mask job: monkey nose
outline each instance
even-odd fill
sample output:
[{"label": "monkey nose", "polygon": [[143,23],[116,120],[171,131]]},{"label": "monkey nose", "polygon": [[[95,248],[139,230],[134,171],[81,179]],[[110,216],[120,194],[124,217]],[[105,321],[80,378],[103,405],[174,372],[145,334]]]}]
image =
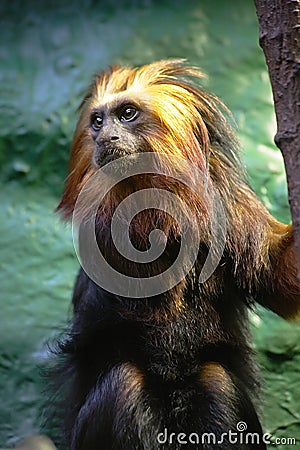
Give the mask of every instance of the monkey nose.
[{"label": "monkey nose", "polygon": [[120,140],[120,138],[119,136],[115,134],[99,133],[99,134],[96,140],[96,143],[99,145],[107,144],[112,142],[116,142],[116,141]]}]

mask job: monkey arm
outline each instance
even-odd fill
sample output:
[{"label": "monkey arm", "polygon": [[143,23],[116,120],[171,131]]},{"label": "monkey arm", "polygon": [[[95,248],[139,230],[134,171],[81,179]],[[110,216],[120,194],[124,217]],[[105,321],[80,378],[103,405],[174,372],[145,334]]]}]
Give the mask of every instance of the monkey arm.
[{"label": "monkey arm", "polygon": [[292,225],[286,225],[274,220],[271,226],[268,245],[269,251],[270,266],[263,283],[264,285],[261,290],[261,298],[257,299],[261,304],[286,319],[290,320],[299,318],[300,314],[300,288],[297,276],[297,268],[296,255],[295,251]]}]

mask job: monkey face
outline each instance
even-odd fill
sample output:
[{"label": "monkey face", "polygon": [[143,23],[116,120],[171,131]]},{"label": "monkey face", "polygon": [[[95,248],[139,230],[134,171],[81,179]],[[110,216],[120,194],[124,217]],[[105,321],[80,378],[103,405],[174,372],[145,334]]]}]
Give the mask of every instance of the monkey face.
[{"label": "monkey face", "polygon": [[145,151],[146,142],[140,131],[145,120],[145,113],[137,105],[125,102],[114,104],[92,109],[90,117],[90,134],[94,142],[93,162],[97,167],[101,167],[111,161],[124,156],[128,156],[134,161],[135,154]]},{"label": "monkey face", "polygon": [[[137,154],[150,152],[170,157],[167,163],[163,157],[159,163],[164,165],[164,173],[173,173],[174,167],[181,173],[186,169],[180,161],[184,159],[206,176],[209,166],[214,180],[224,176],[214,161],[221,160],[223,166],[234,167],[236,157],[233,151],[235,147],[233,136],[219,107],[223,107],[220,101],[199,89],[190,77],[202,78],[202,73],[196,68],[184,66],[180,60],[162,61],[138,68],[126,68],[115,66],[97,74],[79,108],[81,112],[73,139],[69,173],[63,197],[59,206],[65,217],[70,217],[81,189],[99,168],[118,158],[122,158],[118,170],[127,175],[128,168],[136,163]],[[186,178],[190,178],[191,174],[186,172]],[[161,182],[156,176],[155,182]],[[226,152],[218,151],[224,148]]]}]

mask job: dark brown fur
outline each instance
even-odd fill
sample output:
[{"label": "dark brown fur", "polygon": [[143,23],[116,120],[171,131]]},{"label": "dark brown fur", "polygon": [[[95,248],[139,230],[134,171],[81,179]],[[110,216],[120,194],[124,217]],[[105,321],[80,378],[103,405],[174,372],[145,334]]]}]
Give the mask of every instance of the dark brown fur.
[{"label": "dark brown fur", "polygon": [[[219,100],[198,88],[190,77],[202,77],[197,69],[184,66],[181,61],[162,61],[136,69],[114,67],[98,75],[81,105],[81,114],[74,137],[69,173],[64,193],[58,208],[65,218],[71,217],[79,192],[97,169],[103,147],[101,133],[107,133],[111,154],[119,156],[149,151],[184,158],[202,173],[208,184],[209,191],[219,194],[225,210],[227,225],[226,245],[221,261],[212,275],[206,282],[198,285],[198,279],[209,248],[211,215],[210,199],[194,193],[183,184],[165,176],[140,175],[113,188],[98,207],[96,230],[98,243],[106,257],[117,269],[133,276],[151,276],[168,267],[169,262],[176,257],[181,234],[173,218],[159,210],[148,210],[136,216],[130,227],[130,237],[136,247],[145,251],[149,232],[156,228],[163,230],[168,238],[167,249],[154,265],[140,267],[119,256],[111,242],[110,223],[116,207],[123,198],[144,187],[151,187],[169,190],[184,201],[201,231],[201,240],[197,262],[187,276],[173,288],[155,297],[137,299],[113,295],[95,284],[81,268],[73,294],[74,317],[70,336],[61,346],[65,362],[61,371],[62,389],[65,393],[64,427],[68,447],[72,450],[142,450],[192,448],[217,449],[245,449],[249,446],[230,442],[228,436],[222,444],[181,444],[173,435],[172,442],[159,443],[157,436],[165,430],[176,435],[213,432],[219,437],[229,430],[235,431],[238,421],[246,421],[249,432],[262,433],[253,402],[257,394],[258,376],[252,353],[248,327],[248,308],[254,300],[285,318],[292,319],[299,315],[300,293],[297,279],[292,227],[278,222],[269,213],[249,187],[238,159],[234,135],[222,112],[225,108]],[[123,104],[134,105],[141,113],[141,119],[127,132],[126,124],[117,124],[113,111]],[[116,128],[103,127],[97,134],[91,129],[91,116],[102,113]],[[98,191],[94,188],[89,194],[89,200],[80,213],[81,218],[87,216],[92,205],[97,201]],[[250,448],[266,448],[262,442]],[[117,135],[119,147],[111,143]],[[125,136],[134,146],[125,145]]]}]

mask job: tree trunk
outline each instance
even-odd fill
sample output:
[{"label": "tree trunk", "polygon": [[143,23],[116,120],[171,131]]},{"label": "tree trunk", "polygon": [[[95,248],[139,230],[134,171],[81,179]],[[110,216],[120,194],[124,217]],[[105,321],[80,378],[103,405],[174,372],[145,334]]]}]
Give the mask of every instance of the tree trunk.
[{"label": "tree trunk", "polygon": [[285,164],[289,193],[289,200],[291,209],[298,262],[298,275],[300,280],[300,11],[300,0],[254,0],[259,21],[260,35],[260,44],[264,52],[269,72],[272,87],[277,123],[277,132],[275,138],[275,143],[282,152]]}]

